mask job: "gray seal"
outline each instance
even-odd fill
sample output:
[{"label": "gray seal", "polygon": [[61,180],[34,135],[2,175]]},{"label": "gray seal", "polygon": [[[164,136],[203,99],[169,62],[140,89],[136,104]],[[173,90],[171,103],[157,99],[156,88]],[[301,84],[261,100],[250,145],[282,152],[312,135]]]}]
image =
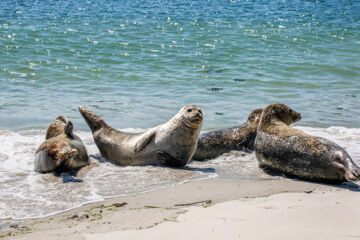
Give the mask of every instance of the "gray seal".
[{"label": "gray seal", "polygon": [[217,130],[200,134],[196,151],[193,157],[193,160],[202,160],[215,158],[225,153],[229,152],[233,150],[242,151],[250,151],[254,150],[254,143],[256,136],[257,129],[260,118],[263,109],[256,109],[250,113],[246,123],[242,124],[242,125],[224,129]]},{"label": "gray seal", "polygon": [[83,143],[79,137],[73,133],[73,124],[62,116],[58,116],[55,121],[50,124],[46,133],[46,141],[41,144],[37,150],[35,156],[35,161],[34,163],[36,171],[44,173],[53,171],[58,172],[76,170],[88,164],[89,160],[87,151]]},{"label": "gray seal", "polygon": [[360,179],[360,169],[352,160],[349,155],[343,148],[331,141],[321,137],[315,137],[307,134],[300,130],[289,127],[291,123],[299,120],[302,115],[283,104],[271,104],[263,110],[257,133],[255,144],[255,152],[260,167],[303,179],[331,183],[340,183],[346,181],[356,181]]},{"label": "gray seal", "polygon": [[172,118],[168,122],[150,129],[142,133],[128,133],[117,130],[109,126],[106,122],[89,110],[79,107],[79,111],[92,131],[95,142],[102,156],[120,165],[124,166],[129,165],[134,166],[154,164],[163,164],[172,167],[183,167],[189,162],[193,155],[197,145],[199,133],[201,129],[203,119],[201,109],[193,105],[186,105]]}]

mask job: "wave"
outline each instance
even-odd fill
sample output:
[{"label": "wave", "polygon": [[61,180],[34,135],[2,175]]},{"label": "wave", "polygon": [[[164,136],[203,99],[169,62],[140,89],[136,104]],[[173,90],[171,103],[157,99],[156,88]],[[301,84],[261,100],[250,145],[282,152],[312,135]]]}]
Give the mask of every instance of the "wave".
[{"label": "wave", "polygon": [[[225,154],[215,159],[203,162],[191,162],[186,168],[180,169],[152,166],[134,166],[120,167],[106,161],[101,157],[90,132],[80,131],[76,132],[84,142],[89,152],[91,164],[80,170],[76,177],[66,173],[55,175],[51,173],[45,174],[39,174],[33,170],[34,155],[37,148],[44,140],[45,130],[30,130],[18,132],[14,132],[7,130],[0,130],[0,140],[2,144],[0,148],[0,218],[7,218],[18,219],[44,217],[74,208],[91,202],[100,201],[110,197],[139,193],[172,186],[185,182],[217,177],[230,179],[253,180],[260,180],[273,179],[274,177],[266,174],[257,167],[257,162],[254,153],[246,153],[235,151]],[[340,127],[319,128],[303,127],[295,127],[310,134],[327,138],[337,143],[348,151],[356,163],[360,164],[360,129]],[[122,129],[128,132],[141,132],[145,129]]]}]

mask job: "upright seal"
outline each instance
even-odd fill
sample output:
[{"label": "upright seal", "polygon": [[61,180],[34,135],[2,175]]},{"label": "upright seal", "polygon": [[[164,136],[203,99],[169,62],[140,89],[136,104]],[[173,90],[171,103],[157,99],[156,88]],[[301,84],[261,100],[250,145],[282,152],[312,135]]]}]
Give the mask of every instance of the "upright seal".
[{"label": "upright seal", "polygon": [[233,150],[244,151],[254,150],[254,143],[256,136],[257,129],[260,118],[263,109],[256,109],[250,113],[246,123],[239,126],[209,132],[200,134],[196,151],[193,157],[194,160],[202,160],[215,158],[225,153],[229,152]]},{"label": "upright seal", "polygon": [[84,166],[88,164],[89,162],[87,151],[83,143],[79,137],[73,133],[73,125],[71,121],[67,121],[63,116],[58,116],[55,121],[50,124],[47,130],[46,135],[46,141],[42,143],[36,152],[35,157],[35,170],[39,172],[62,171],[67,171],[77,169]]},{"label": "upright seal", "polygon": [[260,167],[276,171],[300,178],[316,181],[332,183],[340,183],[344,181],[356,181],[360,179],[360,169],[352,160],[347,152],[341,147],[333,142],[321,137],[315,137],[307,134],[300,130],[287,126],[301,118],[300,114],[283,104],[271,104],[263,110],[255,142],[255,151]]},{"label": "upright seal", "polygon": [[109,126],[106,122],[89,110],[87,110],[80,106],[79,111],[86,121],[92,132],[96,144],[99,149],[102,156],[120,165],[130,165],[134,166],[139,165],[158,164],[158,163],[174,167],[183,167],[189,162],[193,155],[197,145],[199,133],[201,129],[203,119],[201,109],[193,105],[186,105],[172,118],[166,123],[150,129],[142,133],[128,133],[117,130]]}]

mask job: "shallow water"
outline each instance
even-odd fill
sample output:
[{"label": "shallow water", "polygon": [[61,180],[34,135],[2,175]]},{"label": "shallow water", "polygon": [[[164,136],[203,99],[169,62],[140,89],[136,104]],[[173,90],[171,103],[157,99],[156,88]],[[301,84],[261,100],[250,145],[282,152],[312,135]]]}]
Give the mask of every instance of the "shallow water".
[{"label": "shallow water", "polygon": [[[19,218],[43,216],[111,196],[135,193],[173,185],[186,181],[212,177],[263,180],[271,178],[258,169],[254,154],[230,153],[208,162],[194,162],[182,170],[157,167],[119,167],[103,161],[93,141],[88,128],[77,110],[77,105],[84,105],[102,117],[112,126],[119,129],[129,128],[133,131],[150,128],[165,122],[185,104],[198,104],[204,112],[203,132],[243,123],[251,111],[275,102],[283,102],[301,113],[303,119],[296,125],[305,131],[332,139],[345,148],[358,164],[360,157],[360,66],[360,1],[279,1],[156,1],[152,0],[119,2],[111,0],[104,1],[6,0],[0,3],[0,218]],[[68,175],[38,174],[33,171],[34,152],[43,140],[46,127],[59,115],[63,115],[73,122],[77,133],[82,137],[91,155],[92,166],[82,170],[78,179]]]},{"label": "shallow water", "polygon": [[[33,171],[34,153],[44,139],[44,130],[28,130],[20,132],[0,131],[0,141],[7,144],[0,147],[0,199],[0,218],[22,218],[46,216],[90,202],[102,200],[109,197],[137,193],[172,186],[189,181],[216,177],[229,179],[252,180],[263,180],[279,178],[268,175],[258,168],[255,153],[246,153],[235,151],[225,154],[215,159],[203,162],[192,161],[185,169],[173,169],[165,167],[153,166],[129,167],[120,167],[105,161],[101,156],[89,132],[76,132],[83,140],[91,157],[91,165],[82,169],[76,177],[67,174],[55,175],[51,173],[43,175]],[[319,128],[297,127],[307,132],[318,136],[322,136],[332,140],[344,147],[349,153],[357,164],[360,164],[360,129],[353,129],[341,127],[332,127],[324,129]],[[131,132],[136,132],[140,129],[125,129]]]},{"label": "shallow water", "polygon": [[[205,114],[204,130],[240,124],[249,112],[274,102],[284,102],[303,114],[302,125],[327,127],[332,126],[360,127],[360,84],[360,1],[340,1],[336,0],[322,1],[156,1],[152,0],[119,2],[115,1],[57,1],[53,0],[37,1],[0,1],[0,128],[14,130],[33,128],[43,129],[58,115],[65,115],[73,120],[79,130],[88,130],[76,109],[78,105],[88,106],[106,119],[116,128],[149,128],[165,121],[186,103],[201,105]],[[220,91],[208,91],[217,87]]]}]

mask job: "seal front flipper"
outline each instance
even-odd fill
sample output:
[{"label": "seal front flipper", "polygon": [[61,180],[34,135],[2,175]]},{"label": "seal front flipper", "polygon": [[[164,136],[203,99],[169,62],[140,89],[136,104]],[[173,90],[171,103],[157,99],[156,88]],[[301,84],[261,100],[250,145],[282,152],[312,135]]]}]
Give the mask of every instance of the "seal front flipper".
[{"label": "seal front flipper", "polygon": [[134,147],[134,151],[137,152],[139,152],[143,150],[154,138],[156,134],[156,131],[149,131],[151,132],[146,132],[137,142]]},{"label": "seal front flipper", "polygon": [[108,128],[108,124],[98,116],[91,111],[86,109],[81,106],[79,106],[78,109],[81,114],[87,123],[93,133],[101,128],[107,126]]},{"label": "seal front flipper", "polygon": [[165,152],[161,151],[157,151],[157,153],[158,161],[162,164],[172,167],[178,167],[176,168],[183,167],[186,165],[186,162],[180,160],[175,158],[169,154]]},{"label": "seal front flipper", "polygon": [[67,136],[73,139],[74,139],[73,130],[73,125],[71,121],[68,121],[65,126],[64,131]]}]

